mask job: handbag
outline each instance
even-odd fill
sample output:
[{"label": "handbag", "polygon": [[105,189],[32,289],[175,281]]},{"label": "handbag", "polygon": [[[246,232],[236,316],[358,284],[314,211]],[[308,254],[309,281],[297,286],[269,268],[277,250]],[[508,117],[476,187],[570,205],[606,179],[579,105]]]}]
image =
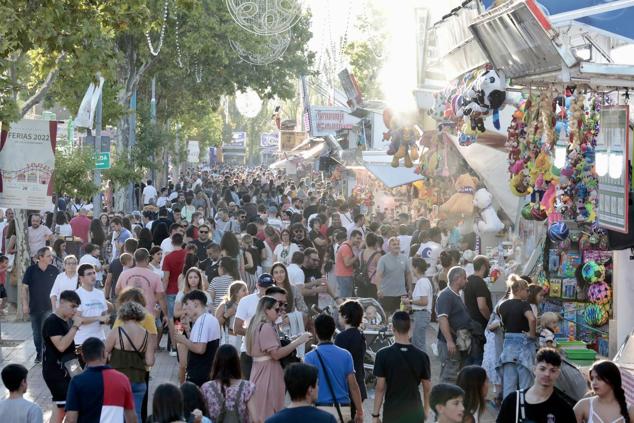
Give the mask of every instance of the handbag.
[{"label": "handbag", "polygon": [[[301,362],[297,355],[297,350],[295,349],[290,353],[286,356],[280,359],[279,361],[283,368],[285,368],[291,364]],[[280,336],[280,343],[282,347],[289,345],[292,341],[285,335]]]},{"label": "handbag", "polygon": [[[344,420],[342,408],[337,399],[333,389],[329,374],[328,375],[327,368],[319,352],[316,348],[315,352],[319,360],[321,366],[324,372],[325,379],[331,395],[333,399],[333,403],[335,404],[336,414],[333,413],[328,410],[329,407],[323,407],[324,411],[330,412],[330,413],[339,418],[339,423],[347,423],[350,421],[351,417],[350,413],[347,413],[348,420]],[[349,405],[346,409],[350,410]]]},{"label": "handbag", "polygon": [[67,353],[61,356],[60,361],[61,367],[65,370],[69,378],[73,379],[72,378],[84,372],[79,361],[79,360],[74,352],[70,353]]},{"label": "handbag", "polygon": [[472,340],[471,331],[468,329],[458,329],[456,332],[456,341],[455,343],[458,350],[462,352],[469,351],[471,347]]}]

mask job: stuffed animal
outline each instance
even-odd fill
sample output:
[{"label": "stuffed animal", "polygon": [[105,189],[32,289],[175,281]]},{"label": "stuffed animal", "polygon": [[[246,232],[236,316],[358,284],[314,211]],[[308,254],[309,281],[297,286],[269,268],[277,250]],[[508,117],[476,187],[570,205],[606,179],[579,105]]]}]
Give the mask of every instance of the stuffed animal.
[{"label": "stuffed animal", "polygon": [[457,179],[454,185],[457,192],[452,195],[446,202],[439,207],[439,214],[441,218],[446,218],[450,216],[459,217],[469,217],[473,215],[473,210],[474,206],[473,202],[474,196],[479,179],[468,174],[462,174]]},{"label": "stuffed animal", "polygon": [[500,231],[504,228],[504,225],[498,216],[495,210],[492,206],[493,195],[483,187],[474,194],[473,204],[478,211],[473,228],[475,233],[479,235],[486,233],[496,233]]}]

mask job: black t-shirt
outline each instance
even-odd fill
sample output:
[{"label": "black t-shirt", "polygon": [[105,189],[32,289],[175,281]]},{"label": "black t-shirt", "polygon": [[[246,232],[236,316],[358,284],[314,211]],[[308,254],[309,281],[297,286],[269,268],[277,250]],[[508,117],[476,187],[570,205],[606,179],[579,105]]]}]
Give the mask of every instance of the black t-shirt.
[{"label": "black t-shirt", "polygon": [[65,351],[61,352],[57,349],[51,340],[52,336],[65,336],[70,330],[70,324],[55,314],[54,312],[44,321],[42,330],[43,344],[43,369],[50,377],[57,373],[62,379],[66,375],[65,371],[61,368],[60,361],[62,357],[67,354],[73,354],[75,350],[75,345],[72,341]]},{"label": "black t-shirt", "polygon": [[505,332],[516,333],[529,332],[529,327],[528,321],[525,315],[526,311],[531,311],[530,304],[526,301],[518,299],[509,299],[501,303],[498,309],[498,313],[501,317]]},{"label": "black t-shirt", "polygon": [[310,216],[314,214],[318,213],[319,210],[317,205],[308,205],[304,210],[303,215],[305,219],[309,219]]},{"label": "black t-shirt", "polygon": [[49,295],[59,271],[55,266],[49,265],[43,272],[37,264],[35,264],[28,267],[23,276],[23,284],[27,285],[29,290],[29,308],[31,313],[40,313],[51,310],[51,304]]},{"label": "black t-shirt", "polygon": [[487,305],[490,311],[492,311],[492,301],[490,292],[483,278],[476,275],[472,275],[467,278],[467,283],[464,289],[464,302],[472,319],[480,323],[484,329],[489,321],[480,312],[478,307],[477,298],[484,297],[486,300]]},{"label": "black t-shirt", "polygon": [[311,240],[306,237],[305,237],[301,240],[293,239],[292,242],[298,245],[299,249],[302,252],[307,248],[315,247],[314,246]]},{"label": "black t-shirt", "polygon": [[[521,421],[524,423],[562,423],[575,422],[576,420],[573,409],[555,392],[544,402],[535,404],[529,404],[524,401],[525,418]],[[513,392],[506,397],[503,402],[499,413],[496,422],[499,423],[516,422],[516,399],[517,393]]]},{"label": "black t-shirt", "polygon": [[218,269],[219,267],[219,261],[214,262],[211,258],[207,258],[204,260],[199,262],[199,267],[205,271],[208,281],[213,281],[211,280],[219,275]]},{"label": "black t-shirt", "polygon": [[200,262],[204,261],[207,257],[207,249],[213,242],[210,238],[206,241],[194,240],[193,243],[197,248],[197,255],[199,262]]},{"label": "black t-shirt", "polygon": [[[322,278],[322,274],[320,268],[314,269],[310,269],[303,266],[301,268],[304,273],[305,279],[305,283],[307,283],[314,279],[318,279]],[[318,305],[318,293],[313,295],[304,295],[305,302],[309,309],[314,305]]]},{"label": "black t-shirt", "polygon": [[123,270],[123,267],[121,263],[119,258],[115,258],[109,265],[108,270],[112,275],[111,292],[109,293],[104,292],[106,298],[110,298],[114,296],[115,288],[119,277]]},{"label": "black t-shirt", "polygon": [[337,334],[335,341],[335,345],[344,349],[345,349],[351,353],[353,360],[355,372],[355,376],[361,392],[362,400],[367,399],[367,392],[365,382],[364,357],[366,352],[366,341],[363,332],[356,328],[349,328]]},{"label": "black t-shirt", "polygon": [[412,345],[405,345],[396,343],[391,346],[383,348],[376,354],[374,373],[375,377],[384,377],[386,381],[385,403],[383,409],[383,422],[414,423],[424,421],[424,413],[422,401],[420,397],[418,386],[422,380],[431,380],[430,363],[428,355]]}]

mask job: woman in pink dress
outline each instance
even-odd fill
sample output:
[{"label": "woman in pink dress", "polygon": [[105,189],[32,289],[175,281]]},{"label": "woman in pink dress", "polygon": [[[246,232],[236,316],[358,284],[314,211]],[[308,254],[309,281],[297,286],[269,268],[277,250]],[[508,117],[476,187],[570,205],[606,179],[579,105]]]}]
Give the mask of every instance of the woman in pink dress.
[{"label": "woman in pink dress", "polygon": [[264,296],[259,301],[255,315],[251,320],[246,335],[246,350],[253,359],[253,364],[250,377],[250,381],[255,385],[255,391],[253,397],[256,413],[253,417],[254,422],[262,422],[284,407],[285,389],[282,366],[278,360],[288,355],[299,346],[309,341],[312,336],[308,333],[303,334],[286,346],[282,347],[280,343],[280,339],[275,326],[275,322],[283,311],[281,304],[274,297]]}]

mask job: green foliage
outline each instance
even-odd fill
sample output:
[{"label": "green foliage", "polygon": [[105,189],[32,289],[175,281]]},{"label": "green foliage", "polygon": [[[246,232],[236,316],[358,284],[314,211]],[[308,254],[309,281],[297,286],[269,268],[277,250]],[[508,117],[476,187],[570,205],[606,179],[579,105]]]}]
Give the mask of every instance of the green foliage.
[{"label": "green foliage", "polygon": [[93,183],[92,172],[95,166],[95,160],[94,153],[92,148],[79,149],[65,146],[56,148],[55,162],[54,183],[55,192],[59,194],[65,194],[74,198],[76,197],[86,199],[91,197],[99,191],[99,187]]},{"label": "green foliage", "polygon": [[144,174],[143,169],[134,162],[127,153],[118,153],[113,159],[111,168],[106,170],[102,171],[102,178],[113,182],[115,189],[119,189],[124,188],[131,183],[137,182],[143,178]]}]

